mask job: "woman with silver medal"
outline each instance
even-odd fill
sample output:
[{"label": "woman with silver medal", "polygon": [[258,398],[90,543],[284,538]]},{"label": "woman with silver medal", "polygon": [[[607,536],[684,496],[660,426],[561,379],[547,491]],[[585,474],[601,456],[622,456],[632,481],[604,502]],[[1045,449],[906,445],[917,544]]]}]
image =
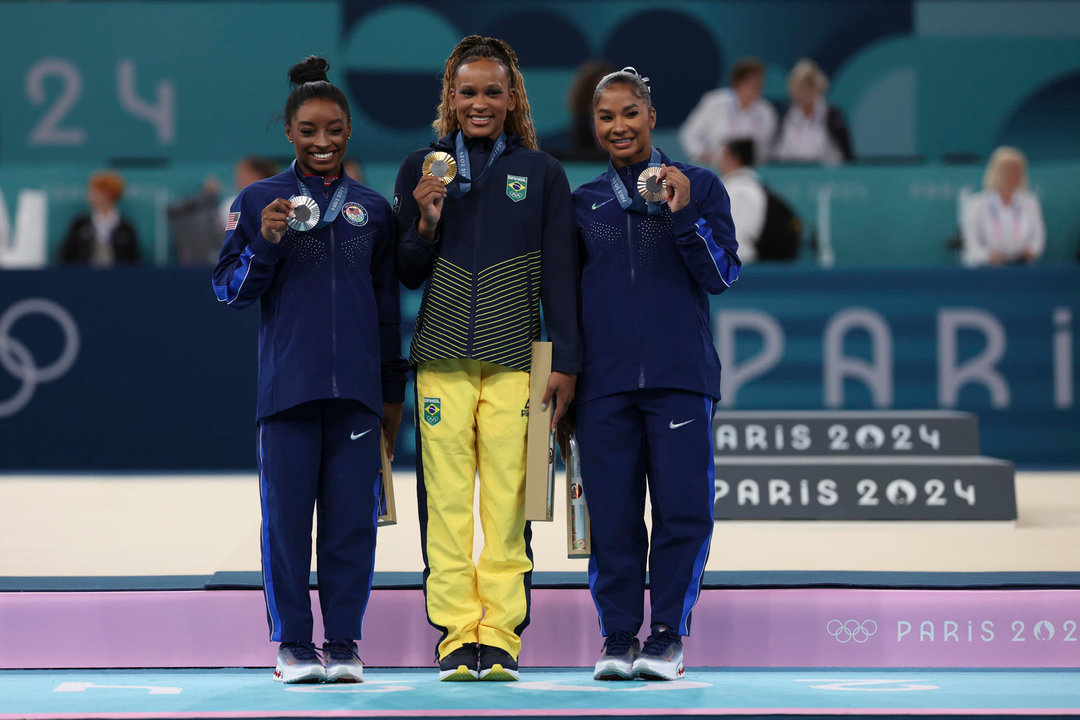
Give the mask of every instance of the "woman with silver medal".
[{"label": "woman with silver medal", "polygon": [[[261,546],[262,572],[270,639],[280,643],[274,679],[283,682],[362,682],[364,673],[356,642],[361,639],[361,622],[371,589],[380,487],[380,442],[392,450],[402,411],[406,366],[400,355],[398,287],[393,265],[395,225],[389,203],[377,193],[344,175],[341,169],[351,131],[351,118],[345,94],[326,79],[327,61],[312,56],[289,70],[293,88],[284,107],[285,133],[297,156],[287,171],[247,186],[232,204],[213,287],[220,302],[237,309],[258,301],[260,308],[257,443],[262,509]],[[321,651],[314,646],[309,584],[313,511],[318,511],[318,584],[325,636]]]},{"label": "woman with silver medal", "polygon": [[[713,464],[711,417],[720,392],[720,368],[711,333],[709,295],[721,293],[735,283],[741,269],[727,192],[713,171],[669,160],[651,141],[657,117],[646,80],[629,67],[601,78],[593,96],[594,120],[598,141],[610,156],[607,172],[574,191],[574,207],[582,256],[581,296],[584,361],[576,398],[576,441],[581,482],[591,517],[590,588],[597,606],[604,647],[594,669],[595,680],[645,679],[672,680],[684,676],[682,637],[689,634],[691,614],[699,593],[713,528]],[[637,636],[644,621],[646,563],[650,574],[651,631],[643,646]],[[652,504],[652,537],[647,533],[643,515],[647,488]]]}]

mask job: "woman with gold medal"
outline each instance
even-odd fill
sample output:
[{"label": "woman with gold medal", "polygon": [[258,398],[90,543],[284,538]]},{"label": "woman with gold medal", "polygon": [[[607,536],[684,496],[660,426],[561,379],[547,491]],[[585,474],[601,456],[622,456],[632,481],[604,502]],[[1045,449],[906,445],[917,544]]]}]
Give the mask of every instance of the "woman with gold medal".
[{"label": "woman with gold medal", "polygon": [[[398,225],[397,269],[402,282],[411,289],[425,287],[409,358],[416,371],[418,496],[428,621],[442,633],[436,649],[440,680],[517,680],[521,634],[528,623],[532,564],[529,526],[523,515],[531,344],[541,338],[540,307],[543,303],[547,338],[553,343],[552,372],[544,403],[555,402],[553,426],[573,400],[576,376],[581,366],[578,318],[578,258],[568,181],[559,163],[538,149],[524,83],[515,52],[502,40],[471,35],[460,42],[446,61],[441,102],[434,125],[441,139],[404,159],[393,196]],[[473,502],[477,472],[484,549],[473,563]]]},{"label": "woman with gold medal", "polygon": [[[726,291],[739,277],[740,265],[727,192],[713,171],[672,161],[651,143],[656,116],[647,82],[632,67],[602,77],[593,95],[594,120],[598,141],[611,157],[607,172],[574,191],[575,216],[582,243],[582,319],[584,362],[576,402],[576,427],[582,482],[591,516],[590,588],[598,609],[604,649],[594,668],[594,679],[676,679],[684,675],[682,637],[689,634],[691,614],[699,593],[713,529],[714,474],[711,423],[716,400],[720,397],[720,366],[712,338],[708,295]],[[644,621],[646,562],[650,573],[651,632],[642,647],[637,635]],[[652,538],[647,533],[643,515],[647,486],[652,505]]]}]

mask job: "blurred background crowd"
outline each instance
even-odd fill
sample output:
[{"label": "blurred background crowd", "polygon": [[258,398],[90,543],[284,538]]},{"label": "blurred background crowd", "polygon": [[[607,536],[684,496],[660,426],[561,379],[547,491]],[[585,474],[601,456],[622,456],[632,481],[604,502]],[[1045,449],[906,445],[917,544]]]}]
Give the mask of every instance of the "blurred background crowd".
[{"label": "blurred background crowd", "polygon": [[[641,4],[604,0],[593,2],[318,2],[296,5],[298,14],[320,19],[319,31],[263,34],[291,3],[260,0],[222,4],[187,2],[40,3],[0,1],[5,26],[35,28],[5,44],[0,115],[0,267],[38,267],[54,263],[91,265],[208,265],[216,261],[227,205],[243,186],[286,168],[290,153],[278,117],[288,64],[313,51],[330,57],[332,77],[351,95],[355,127],[349,172],[389,196],[400,157],[434,139],[430,128],[442,59],[457,38],[474,31],[506,37],[520,54],[542,147],[563,161],[575,187],[604,169],[591,127],[591,95],[599,76],[628,64],[653,78],[658,143],[671,157],[713,168],[729,189],[743,260],[826,265],[986,265],[1076,262],[1080,248],[1080,136],[1068,121],[1080,108],[1080,4],[1073,2],[852,2],[833,0]],[[673,64],[654,50],[671,44],[685,57]]]}]

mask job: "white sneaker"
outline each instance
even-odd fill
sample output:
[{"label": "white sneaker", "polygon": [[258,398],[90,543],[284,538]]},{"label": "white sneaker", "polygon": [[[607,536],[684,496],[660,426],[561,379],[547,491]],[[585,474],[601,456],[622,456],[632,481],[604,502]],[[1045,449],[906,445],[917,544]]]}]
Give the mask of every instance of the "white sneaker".
[{"label": "white sneaker", "polygon": [[322,651],[325,662],[325,668],[326,682],[359,683],[363,682],[363,665],[358,653],[356,643],[351,641],[329,641],[324,643]]},{"label": "white sneaker", "polygon": [[633,663],[633,676],[645,680],[674,680],[684,678],[683,651],[681,637],[666,625],[659,624],[652,626],[652,631],[640,654]]},{"label": "white sneaker", "polygon": [[605,638],[603,653],[594,665],[593,680],[632,680],[634,676],[633,664],[640,652],[640,643],[633,633],[626,631],[620,631],[611,634]]},{"label": "white sneaker", "polygon": [[275,681],[287,683],[311,683],[322,682],[326,680],[326,672],[313,643],[294,643],[290,642],[280,644],[274,674]]}]

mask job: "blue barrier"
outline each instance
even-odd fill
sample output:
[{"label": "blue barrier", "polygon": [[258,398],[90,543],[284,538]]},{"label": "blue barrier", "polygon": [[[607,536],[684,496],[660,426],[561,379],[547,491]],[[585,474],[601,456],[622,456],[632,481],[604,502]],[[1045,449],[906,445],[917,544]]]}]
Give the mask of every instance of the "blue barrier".
[{"label": "blue barrier", "polygon": [[[713,300],[714,322],[725,375],[725,405],[739,409],[888,408],[955,408],[979,413],[983,453],[1027,464],[1080,465],[1080,417],[1073,384],[1080,373],[1074,331],[1080,315],[1080,269],[831,271],[751,267],[732,290]],[[252,308],[239,312],[219,306],[210,290],[209,271],[180,269],[58,270],[3,272],[0,288],[0,470],[198,470],[251,469],[254,465],[254,405],[258,312]],[[413,462],[411,408],[398,441],[397,464],[406,467]],[[406,339],[419,303],[418,293],[403,295]]]}]

